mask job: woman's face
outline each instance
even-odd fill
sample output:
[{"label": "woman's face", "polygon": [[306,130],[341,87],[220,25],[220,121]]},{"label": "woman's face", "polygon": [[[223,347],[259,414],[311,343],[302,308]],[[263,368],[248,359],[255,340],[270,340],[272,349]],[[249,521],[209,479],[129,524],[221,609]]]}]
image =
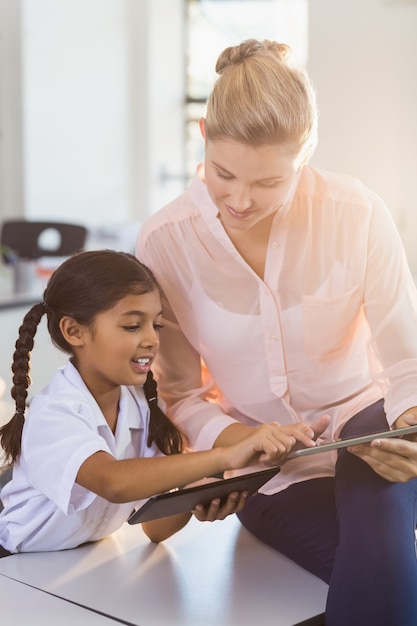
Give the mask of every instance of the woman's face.
[{"label": "woman's face", "polygon": [[231,139],[213,140],[206,141],[205,164],[205,181],[210,197],[218,209],[220,219],[226,230],[248,230],[266,218],[272,216],[285,203],[299,166],[298,155],[291,146],[284,144],[265,145],[253,147]]}]

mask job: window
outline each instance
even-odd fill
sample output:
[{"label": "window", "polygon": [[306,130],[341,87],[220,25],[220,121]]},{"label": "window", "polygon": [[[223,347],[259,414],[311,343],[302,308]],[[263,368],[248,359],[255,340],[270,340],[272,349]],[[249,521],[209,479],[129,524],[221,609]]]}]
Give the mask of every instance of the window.
[{"label": "window", "polygon": [[308,38],[308,0],[187,0],[186,5],[186,127],[186,170],[188,178],[192,177],[197,163],[202,161],[204,148],[198,125],[199,119],[204,116],[206,99],[216,78],[215,67],[217,57],[224,48],[230,45],[235,45],[247,38],[278,40],[290,45],[292,49],[292,61],[303,68],[307,62]]}]

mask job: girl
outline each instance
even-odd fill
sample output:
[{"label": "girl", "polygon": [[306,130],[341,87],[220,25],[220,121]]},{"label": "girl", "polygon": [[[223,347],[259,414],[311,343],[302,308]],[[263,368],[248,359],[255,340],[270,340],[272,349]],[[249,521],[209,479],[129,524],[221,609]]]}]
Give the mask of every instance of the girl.
[{"label": "girl", "polygon": [[[4,509],[0,515],[0,544],[3,553],[67,549],[87,541],[98,540],[120,527],[139,500],[231,468],[242,468],[259,460],[268,463],[283,459],[296,440],[312,446],[312,431],[307,428],[281,428],[276,424],[266,426],[236,445],[203,452],[182,454],[184,447],[181,433],[159,408],[155,383],[151,369],[158,348],[162,314],[159,289],[151,272],[132,255],[105,250],[79,253],[66,261],[54,272],[44,293],[44,301],[32,307],[26,315],[20,328],[12,368],[14,385],[11,392],[16,404],[16,412],[11,421],[0,430],[1,442],[7,456],[14,464],[12,479],[3,490]],[[25,420],[26,399],[29,383],[30,354],[38,324],[45,313],[51,338],[56,346],[72,356],[66,366],[60,369],[44,391],[33,398]],[[145,532],[153,542],[165,539],[185,525],[191,514],[183,514],[143,524]],[[222,508],[215,499],[206,512],[201,506],[195,515],[202,520],[220,519],[244,507],[245,494],[232,493]]]},{"label": "girl", "polygon": [[[417,293],[394,222],[382,200],[356,179],[314,168],[308,163],[317,143],[317,111],[314,91],[307,76],[289,62],[289,47],[278,42],[248,40],[222,51],[215,66],[218,76],[208,100],[206,116],[200,123],[206,153],[188,190],[145,222],[139,231],[138,256],[154,271],[166,298],[163,302],[167,331],[155,367],[161,382],[160,391],[173,419],[185,433],[195,450],[234,444],[261,425],[277,419],[283,424],[307,423],[317,432],[327,426],[324,440],[376,432],[417,422]],[[242,524],[256,536],[330,584],[325,626],[408,626],[417,624],[417,565],[415,546],[417,483],[417,442],[398,438],[338,452],[329,452],[290,461],[238,514]],[[203,386],[201,382],[201,362],[205,365]]]}]

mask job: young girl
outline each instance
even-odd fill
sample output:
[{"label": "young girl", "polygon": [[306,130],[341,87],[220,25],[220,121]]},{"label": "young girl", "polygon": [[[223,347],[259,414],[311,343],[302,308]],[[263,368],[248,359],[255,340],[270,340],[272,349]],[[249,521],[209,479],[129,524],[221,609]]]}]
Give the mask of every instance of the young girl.
[{"label": "young girl", "polygon": [[[209,451],[181,454],[185,448],[180,432],[158,406],[156,386],[150,369],[159,346],[162,310],[159,290],[151,271],[131,255],[108,250],[79,253],[63,263],[52,276],[44,293],[44,301],[32,307],[26,315],[20,328],[12,367],[13,381],[12,395],[17,410],[11,421],[0,430],[1,442],[7,456],[13,463],[13,478],[2,490],[4,509],[0,515],[0,544],[3,556],[15,552],[67,549],[106,536],[120,527],[139,500],[231,468],[241,468],[258,461],[275,464],[284,458],[296,440],[312,446],[312,431],[306,427],[281,428],[276,424],[263,427],[238,444]],[[58,371],[48,386],[32,400],[25,419],[31,353],[38,324],[45,313],[51,338],[56,346],[72,356],[66,366]],[[181,514],[142,525],[151,540],[160,542],[184,526],[192,514]],[[195,515],[202,520],[220,519],[243,508],[246,495],[233,493],[222,508],[216,499],[208,508],[198,507]]]}]

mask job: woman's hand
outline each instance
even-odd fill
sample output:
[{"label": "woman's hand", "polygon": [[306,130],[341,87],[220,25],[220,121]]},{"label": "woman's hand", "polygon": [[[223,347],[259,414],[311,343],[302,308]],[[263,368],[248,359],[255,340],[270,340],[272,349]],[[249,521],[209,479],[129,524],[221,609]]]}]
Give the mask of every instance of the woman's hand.
[{"label": "woman's hand", "polygon": [[[348,448],[348,451],[364,460],[377,473],[383,478],[391,482],[406,482],[417,477],[417,435],[410,435],[402,438],[376,439],[369,444],[365,444]],[[417,408],[415,406],[401,415],[394,424],[394,428],[400,428],[417,424]]]}]

